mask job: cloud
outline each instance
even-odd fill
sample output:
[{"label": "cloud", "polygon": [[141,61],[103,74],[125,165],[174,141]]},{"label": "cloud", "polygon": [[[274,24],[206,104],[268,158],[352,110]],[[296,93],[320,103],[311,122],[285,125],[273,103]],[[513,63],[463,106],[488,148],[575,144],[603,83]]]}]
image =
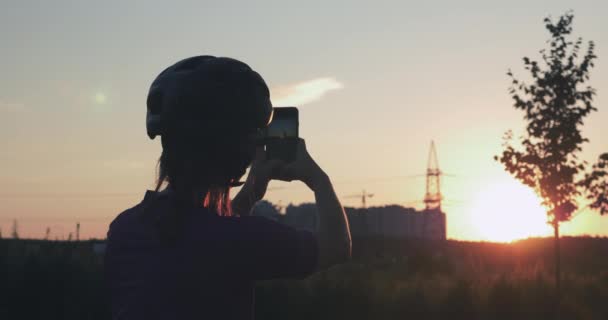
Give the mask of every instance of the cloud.
[{"label": "cloud", "polygon": [[290,85],[277,87],[271,89],[271,93],[272,101],[274,106],[299,106],[317,101],[330,91],[336,90],[344,88],[344,85],[333,78],[327,77],[322,77]]}]

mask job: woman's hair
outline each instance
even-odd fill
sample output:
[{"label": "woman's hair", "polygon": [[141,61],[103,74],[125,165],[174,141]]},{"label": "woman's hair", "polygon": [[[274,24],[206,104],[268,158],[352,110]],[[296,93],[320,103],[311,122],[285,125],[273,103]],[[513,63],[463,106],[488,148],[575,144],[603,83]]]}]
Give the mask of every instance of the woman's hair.
[{"label": "woman's hair", "polygon": [[183,223],[186,214],[194,208],[203,207],[222,216],[231,216],[230,190],[232,186],[238,185],[240,179],[244,174],[253,157],[255,146],[248,134],[241,132],[230,135],[219,135],[203,137],[175,137],[168,135],[161,137],[163,150],[158,162],[158,176],[155,191],[160,191],[161,187],[166,183],[173,208],[172,212],[159,220],[159,229],[161,240],[173,243],[178,239]]}]

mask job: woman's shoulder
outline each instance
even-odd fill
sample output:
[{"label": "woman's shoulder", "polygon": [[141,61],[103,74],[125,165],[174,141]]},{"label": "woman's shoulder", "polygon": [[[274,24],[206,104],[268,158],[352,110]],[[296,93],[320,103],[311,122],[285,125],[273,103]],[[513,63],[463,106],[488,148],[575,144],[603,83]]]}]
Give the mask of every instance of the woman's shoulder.
[{"label": "woman's shoulder", "polygon": [[121,212],[114,218],[109,227],[110,231],[116,231],[129,226],[138,221],[146,220],[146,218],[154,219],[153,217],[163,210],[159,207],[163,206],[162,200],[162,193],[149,190],[146,190],[143,199],[138,203],[133,206],[126,209]]}]

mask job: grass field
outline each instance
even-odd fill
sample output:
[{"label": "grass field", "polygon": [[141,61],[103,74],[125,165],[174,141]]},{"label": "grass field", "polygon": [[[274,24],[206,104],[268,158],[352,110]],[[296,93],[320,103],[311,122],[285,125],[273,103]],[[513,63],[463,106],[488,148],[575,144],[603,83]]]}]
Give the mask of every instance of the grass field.
[{"label": "grass field", "polygon": [[[283,280],[260,283],[256,291],[256,319],[608,319],[608,238],[563,238],[562,244],[564,278],[563,293],[559,310],[555,306],[555,292],[552,279],[552,239],[530,239],[511,244],[482,243],[450,241],[437,243],[403,239],[353,239],[353,260],[349,263],[314,275],[304,280]],[[103,290],[102,257],[92,252],[93,242],[64,242],[32,240],[0,240],[0,319],[109,319],[109,314],[106,297]]]}]

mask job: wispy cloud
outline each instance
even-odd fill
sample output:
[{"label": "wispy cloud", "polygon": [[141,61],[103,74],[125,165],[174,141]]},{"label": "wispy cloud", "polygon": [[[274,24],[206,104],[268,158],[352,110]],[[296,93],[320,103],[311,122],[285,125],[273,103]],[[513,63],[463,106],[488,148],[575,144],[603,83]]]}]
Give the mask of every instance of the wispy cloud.
[{"label": "wispy cloud", "polygon": [[330,91],[337,90],[344,88],[344,85],[333,78],[329,77],[322,77],[290,85],[276,87],[271,89],[271,94],[273,105],[278,106],[299,106],[313,102],[321,99],[324,95]]}]

